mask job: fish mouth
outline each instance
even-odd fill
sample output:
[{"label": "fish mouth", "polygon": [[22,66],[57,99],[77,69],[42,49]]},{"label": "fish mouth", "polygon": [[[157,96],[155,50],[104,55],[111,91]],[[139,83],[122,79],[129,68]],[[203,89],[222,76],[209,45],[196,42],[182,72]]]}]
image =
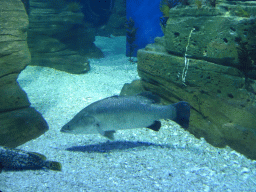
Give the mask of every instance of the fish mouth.
[{"label": "fish mouth", "polygon": [[64,127],[62,127],[60,131],[61,132],[65,133],[69,133],[71,131],[69,130]]},{"label": "fish mouth", "polygon": [[75,130],[64,129],[66,128],[63,129],[63,128],[59,131],[62,133],[76,134],[74,135],[78,134],[82,134],[80,133]]}]

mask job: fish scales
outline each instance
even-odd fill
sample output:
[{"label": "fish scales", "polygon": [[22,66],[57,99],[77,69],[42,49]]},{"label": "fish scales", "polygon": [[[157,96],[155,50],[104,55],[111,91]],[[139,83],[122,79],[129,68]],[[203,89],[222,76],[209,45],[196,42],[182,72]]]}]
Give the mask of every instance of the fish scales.
[{"label": "fish scales", "polygon": [[57,171],[61,171],[61,165],[59,162],[51,161],[46,161],[46,157],[43,155],[38,153],[32,152],[28,152],[23,150],[11,148],[0,146],[0,171],[1,173],[2,169],[9,171],[19,171],[23,170],[40,169],[48,169]]},{"label": "fish scales", "polygon": [[61,132],[77,134],[92,134],[99,133],[109,139],[114,139],[114,134],[117,130],[124,129],[129,129],[146,127],[156,131],[160,130],[161,124],[160,119],[170,119],[176,122],[185,128],[187,128],[189,124],[190,110],[190,105],[186,102],[182,101],[175,104],[165,106],[156,104],[151,98],[156,98],[156,96],[146,97],[144,93],[144,95],[129,96],[114,96],[103,99],[95,102],[86,107],[77,114],[67,124],[62,127]]}]

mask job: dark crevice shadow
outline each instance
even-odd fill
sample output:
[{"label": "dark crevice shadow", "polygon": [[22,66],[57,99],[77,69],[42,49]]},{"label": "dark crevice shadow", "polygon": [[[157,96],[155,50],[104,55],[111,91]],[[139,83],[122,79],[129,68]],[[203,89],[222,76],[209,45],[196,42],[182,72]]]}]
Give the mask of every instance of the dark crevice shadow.
[{"label": "dark crevice shadow", "polygon": [[[4,167],[1,169],[5,172],[18,172],[31,171],[42,170],[47,172],[50,171],[46,168],[42,167],[37,166],[39,167],[31,167],[33,168],[29,167],[18,167],[14,168],[10,167]],[[0,173],[1,175],[1,171]],[[1,192],[1,189],[0,191]]]}]

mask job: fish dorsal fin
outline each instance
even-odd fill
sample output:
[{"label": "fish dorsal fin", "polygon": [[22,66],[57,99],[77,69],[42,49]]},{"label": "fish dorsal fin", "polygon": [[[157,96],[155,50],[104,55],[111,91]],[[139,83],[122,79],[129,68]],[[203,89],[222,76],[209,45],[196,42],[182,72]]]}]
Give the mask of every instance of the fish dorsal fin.
[{"label": "fish dorsal fin", "polygon": [[153,121],[155,122],[151,125],[146,128],[148,128],[155,131],[159,131],[161,126],[161,122],[159,121]]},{"label": "fish dorsal fin", "polygon": [[39,153],[35,152],[28,152],[29,154],[34,155],[38,157],[43,160],[46,160],[46,156],[43,155]]},{"label": "fish dorsal fin", "polygon": [[106,100],[107,100],[111,98],[119,98],[121,96],[117,95],[113,95],[113,96],[108,97],[101,100],[99,101]]},{"label": "fish dorsal fin", "polygon": [[118,98],[120,96],[118,95],[114,95],[112,96],[108,98]]},{"label": "fish dorsal fin", "polygon": [[146,98],[150,103],[160,103],[160,101],[161,101],[159,96],[153,94],[152,92],[146,91],[147,92],[143,92],[139,94],[136,95],[139,96]]},{"label": "fish dorsal fin", "polygon": [[114,96],[107,97],[103,99],[97,101],[91,104],[92,105],[94,105],[103,101],[106,101],[114,99],[117,99],[121,96],[116,95],[112,95]]}]

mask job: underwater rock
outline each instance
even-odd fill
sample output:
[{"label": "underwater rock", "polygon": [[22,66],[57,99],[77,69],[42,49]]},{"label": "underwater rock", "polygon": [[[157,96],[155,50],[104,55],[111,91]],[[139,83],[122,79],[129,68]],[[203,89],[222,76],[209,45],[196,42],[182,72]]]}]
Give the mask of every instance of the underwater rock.
[{"label": "underwater rock", "polygon": [[16,80],[19,74],[30,62],[31,58],[27,44],[28,17],[21,1],[17,0],[10,0],[8,1],[1,1],[0,4],[1,9],[0,14],[0,23],[1,27],[0,34],[0,104],[0,145],[12,147],[15,147],[39,136],[48,130],[48,126],[41,114],[34,109],[29,107],[30,105],[26,94],[20,87]]},{"label": "underwater rock", "polygon": [[110,37],[111,35],[116,36],[124,36],[126,35],[125,22],[127,21],[126,16],[126,1],[124,0],[111,0],[112,2],[112,8],[110,8],[109,12],[111,13],[108,20],[106,24],[99,28],[98,27],[97,34],[97,35],[101,36],[105,36]]},{"label": "underwater rock", "polygon": [[0,146],[15,147],[16,147],[28,141],[38,137],[44,133],[48,130],[48,126],[46,122],[43,118],[41,114],[31,107],[26,107],[26,108],[14,110],[8,112],[0,113]]},{"label": "underwater rock", "polygon": [[218,4],[216,8],[205,6],[199,9],[195,6],[193,6],[182,8],[171,9],[169,13],[169,18],[165,28],[163,28],[165,36],[166,43],[165,45],[166,51],[174,55],[183,56],[187,45],[188,36],[191,30],[195,29],[192,34],[190,41],[190,45],[186,54],[194,58],[204,60],[223,65],[230,65],[238,68],[239,63],[237,49],[237,44],[241,41],[250,41],[253,35],[249,35],[250,30],[249,29],[254,27],[255,23],[250,21],[255,17],[256,7],[256,2],[247,2],[243,7],[250,7],[247,12],[253,17],[251,18],[238,16],[234,15],[232,10],[234,10],[236,6],[222,3]]},{"label": "underwater rock", "polygon": [[[26,93],[22,90],[17,82],[18,74],[9,74],[5,76],[0,76],[0,96],[1,94],[0,101],[0,113],[3,112],[14,110],[21,108],[28,107],[30,106],[30,102],[28,100]],[[3,65],[3,64],[0,60],[0,64],[1,70]],[[1,41],[1,34],[0,36],[0,43]],[[1,51],[0,49],[0,53],[1,55]],[[8,69],[7,67],[4,69]]]},{"label": "underwater rock", "polygon": [[255,148],[252,146],[255,146],[256,140],[256,129],[252,129],[243,127],[241,125],[232,123],[226,123],[228,124],[223,124],[221,130],[225,135],[227,137],[225,137],[227,144],[234,147],[238,152],[246,154],[247,156],[255,159]]},{"label": "underwater rock", "polygon": [[[155,44],[150,44],[144,49],[138,50],[138,71],[143,87],[147,90],[159,95],[164,99],[169,102],[175,103],[181,100],[186,101],[192,106],[189,131],[198,138],[203,137],[211,144],[218,147],[224,147],[227,145],[252,159],[256,159],[256,145],[254,145],[256,138],[256,103],[255,86],[256,80],[249,78],[254,75],[247,76],[243,70],[237,66],[242,65],[239,61],[237,37],[239,37],[241,31],[245,32],[252,27],[253,23],[251,19],[232,16],[228,17],[228,13],[224,14],[226,9],[220,9],[214,10],[207,12],[214,14],[205,16],[201,15],[190,7],[181,7],[169,12],[172,14],[176,13],[177,15],[168,20],[165,30],[165,36],[161,38],[156,38]],[[241,41],[249,43],[246,44],[256,44],[254,38],[248,39],[249,35],[242,37]],[[256,10],[256,2],[250,2],[254,5]],[[216,26],[211,20],[217,22]],[[194,32],[190,29],[194,27]],[[214,50],[214,54],[210,53]],[[184,56],[186,52],[186,59]],[[190,40],[189,46],[188,39]]]},{"label": "underwater rock", "polygon": [[121,93],[120,91],[120,96],[132,96],[146,91],[143,87],[141,81],[142,80],[135,80],[130,83],[125,83],[123,87],[122,88]]},{"label": "underwater rock", "polygon": [[[206,61],[190,59],[190,61],[186,78],[186,87],[181,80],[182,72],[184,68],[184,58],[161,52],[146,51],[142,49],[138,51],[138,73],[141,78],[143,87],[147,90],[159,95],[166,100],[173,103],[182,100],[189,102],[192,107],[189,131],[197,137],[203,137],[214,146],[223,147],[228,143],[226,137],[230,137],[229,133],[222,131],[223,125],[231,122],[243,127],[255,130],[256,118],[256,109],[255,94],[248,91],[244,88],[244,77],[238,69],[226,66],[218,65]],[[254,153],[246,154],[251,158],[256,158],[256,146],[248,146],[246,147],[251,149]],[[230,147],[237,148],[230,144]],[[253,136],[256,140],[256,135]],[[237,141],[236,146],[239,145]]]},{"label": "underwater rock", "polygon": [[94,43],[95,37],[95,30],[86,23],[84,21],[84,15],[79,8],[77,11],[72,11],[67,1],[55,1],[31,0],[30,3],[29,26],[28,35],[28,44],[31,54],[31,65],[35,65],[49,67],[75,74],[86,73],[89,69],[88,58],[100,58],[104,56],[100,49],[96,47]]}]

